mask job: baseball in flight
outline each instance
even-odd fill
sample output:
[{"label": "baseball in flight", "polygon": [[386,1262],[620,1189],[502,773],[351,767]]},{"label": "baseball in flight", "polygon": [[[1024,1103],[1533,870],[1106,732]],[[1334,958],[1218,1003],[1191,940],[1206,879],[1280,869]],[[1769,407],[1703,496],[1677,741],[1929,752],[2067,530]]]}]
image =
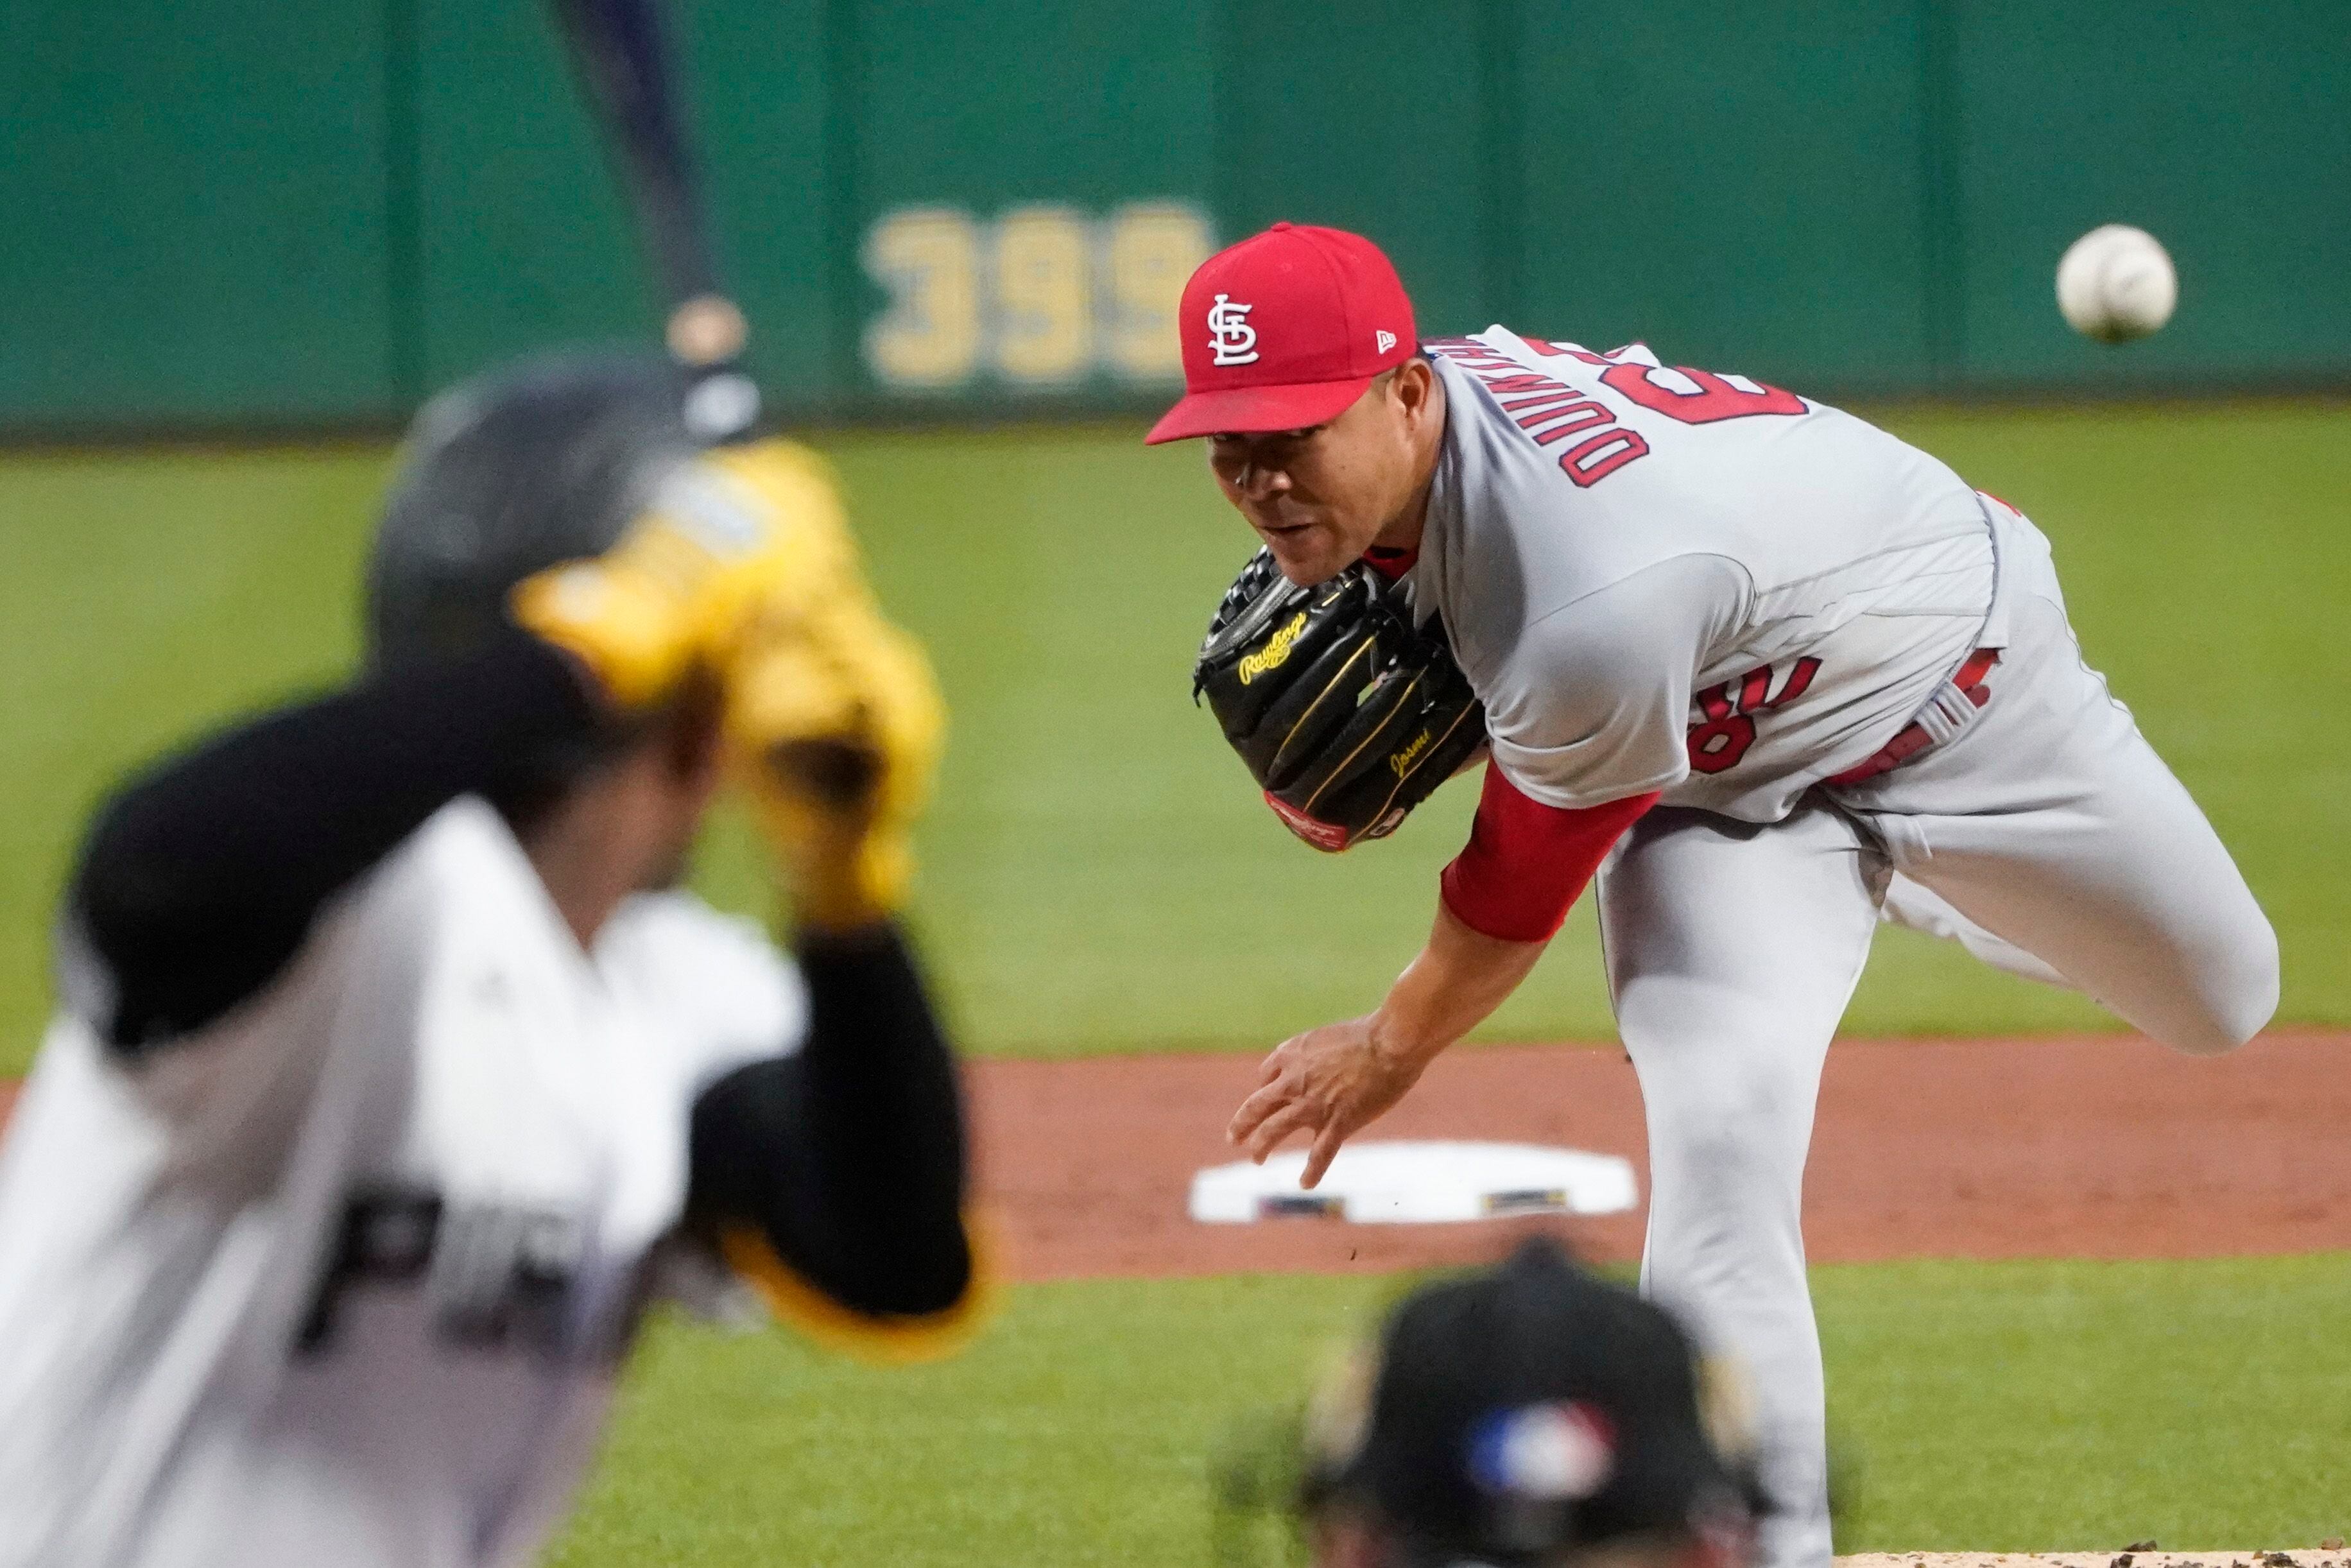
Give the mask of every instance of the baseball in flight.
[{"label": "baseball in flight", "polygon": [[2165,247],[2147,232],[2127,225],[2111,224],[2096,227],[2076,240],[2062,256],[2055,277],[2058,306],[2069,324],[2085,335],[2103,342],[2118,343],[2150,335],[2168,322],[2177,303],[2178,284],[2173,264]]}]

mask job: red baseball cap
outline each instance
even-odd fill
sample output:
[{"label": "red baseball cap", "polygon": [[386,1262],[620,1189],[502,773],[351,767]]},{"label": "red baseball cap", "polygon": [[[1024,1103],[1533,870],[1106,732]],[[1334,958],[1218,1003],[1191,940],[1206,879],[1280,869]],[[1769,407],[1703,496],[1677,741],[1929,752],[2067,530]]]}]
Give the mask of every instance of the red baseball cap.
[{"label": "red baseball cap", "polygon": [[1146,444],[1217,434],[1280,431],[1322,424],[1350,407],[1378,374],[1402,362],[1418,350],[1412,305],[1389,259],[1369,240],[1343,230],[1282,223],[1219,252],[1197,267],[1184,289],[1178,314],[1186,392],[1147,434]]}]

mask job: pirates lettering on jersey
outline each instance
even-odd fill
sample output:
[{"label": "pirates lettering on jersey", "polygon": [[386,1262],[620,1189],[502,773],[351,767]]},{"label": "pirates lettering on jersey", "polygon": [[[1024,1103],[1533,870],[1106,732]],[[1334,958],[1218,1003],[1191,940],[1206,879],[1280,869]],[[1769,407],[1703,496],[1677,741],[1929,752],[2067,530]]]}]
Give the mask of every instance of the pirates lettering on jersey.
[{"label": "pirates lettering on jersey", "polygon": [[1730,682],[1696,693],[1692,702],[1701,716],[1687,733],[1688,760],[1693,771],[1703,774],[1720,773],[1736,765],[1758,738],[1754,714],[1776,708],[1802,695],[1822,666],[1822,659],[1807,656],[1794,661],[1775,694],[1771,690],[1773,672],[1770,666],[1761,666]]},{"label": "pirates lettering on jersey", "polygon": [[436,1190],[408,1183],[363,1186],[346,1202],[336,1240],[295,1348],[307,1357],[332,1350],[340,1306],[361,1289],[422,1289],[432,1300],[433,1335],[445,1345],[475,1349],[517,1348],[549,1356],[572,1349],[570,1298],[586,1249],[587,1227],[580,1216],[540,1206],[472,1204],[452,1207]]}]

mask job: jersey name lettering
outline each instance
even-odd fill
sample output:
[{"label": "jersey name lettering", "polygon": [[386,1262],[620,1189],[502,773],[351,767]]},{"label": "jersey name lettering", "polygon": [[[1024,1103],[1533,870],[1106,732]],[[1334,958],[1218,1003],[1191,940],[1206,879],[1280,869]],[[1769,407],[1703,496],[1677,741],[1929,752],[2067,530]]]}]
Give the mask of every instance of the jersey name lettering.
[{"label": "jersey name lettering", "polygon": [[[1580,487],[1588,487],[1650,452],[1645,436],[1616,423],[1617,416],[1591,394],[1543,374],[1474,338],[1430,340],[1425,347],[1465,369],[1492,394],[1505,413],[1541,446],[1578,438],[1557,457],[1560,470]],[[1760,415],[1800,416],[1812,411],[1802,398],[1743,376],[1659,365],[1637,344],[1607,354],[1520,335],[1533,353],[1604,368],[1599,380],[1613,392],[1643,409],[1691,426]]]},{"label": "jersey name lettering", "polygon": [[1614,414],[1588,393],[1529,369],[1469,338],[1433,340],[1425,347],[1463,367],[1496,397],[1500,407],[1538,445],[1548,446],[1571,437],[1581,437],[1557,456],[1558,467],[1578,487],[1588,487],[1650,451],[1642,435],[1616,423]]},{"label": "jersey name lettering", "polygon": [[347,1202],[332,1251],[296,1345],[299,1354],[316,1355],[331,1350],[341,1303],[361,1287],[421,1286],[432,1298],[434,1336],[444,1344],[479,1349],[516,1346],[551,1354],[569,1346],[568,1300],[585,1249],[585,1228],[578,1217],[549,1208],[474,1204],[451,1207],[437,1191],[416,1186],[385,1185],[358,1190]]}]

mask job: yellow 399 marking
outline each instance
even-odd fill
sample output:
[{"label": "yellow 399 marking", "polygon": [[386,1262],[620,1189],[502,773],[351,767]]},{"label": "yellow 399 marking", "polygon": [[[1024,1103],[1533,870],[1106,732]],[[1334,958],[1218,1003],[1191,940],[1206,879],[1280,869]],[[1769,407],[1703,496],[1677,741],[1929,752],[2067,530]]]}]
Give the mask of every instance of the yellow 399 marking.
[{"label": "yellow 399 marking", "polygon": [[1288,623],[1273,633],[1262,647],[1242,658],[1238,666],[1238,680],[1245,685],[1251,683],[1256,677],[1277,668],[1287,661],[1306,625],[1307,614],[1301,611]]},{"label": "yellow 399 marking", "polygon": [[891,297],[888,310],[867,326],[863,340],[865,367],[880,385],[906,392],[960,388],[987,373],[1018,389],[1046,390],[1074,385],[1100,373],[1120,382],[1147,385],[1182,380],[1182,346],[1177,313],[1185,281],[1217,246],[1208,215],[1184,203],[1131,203],[1100,217],[1054,203],[1015,207],[990,220],[954,206],[915,205],[886,213],[869,229],[861,250],[864,272]]}]

